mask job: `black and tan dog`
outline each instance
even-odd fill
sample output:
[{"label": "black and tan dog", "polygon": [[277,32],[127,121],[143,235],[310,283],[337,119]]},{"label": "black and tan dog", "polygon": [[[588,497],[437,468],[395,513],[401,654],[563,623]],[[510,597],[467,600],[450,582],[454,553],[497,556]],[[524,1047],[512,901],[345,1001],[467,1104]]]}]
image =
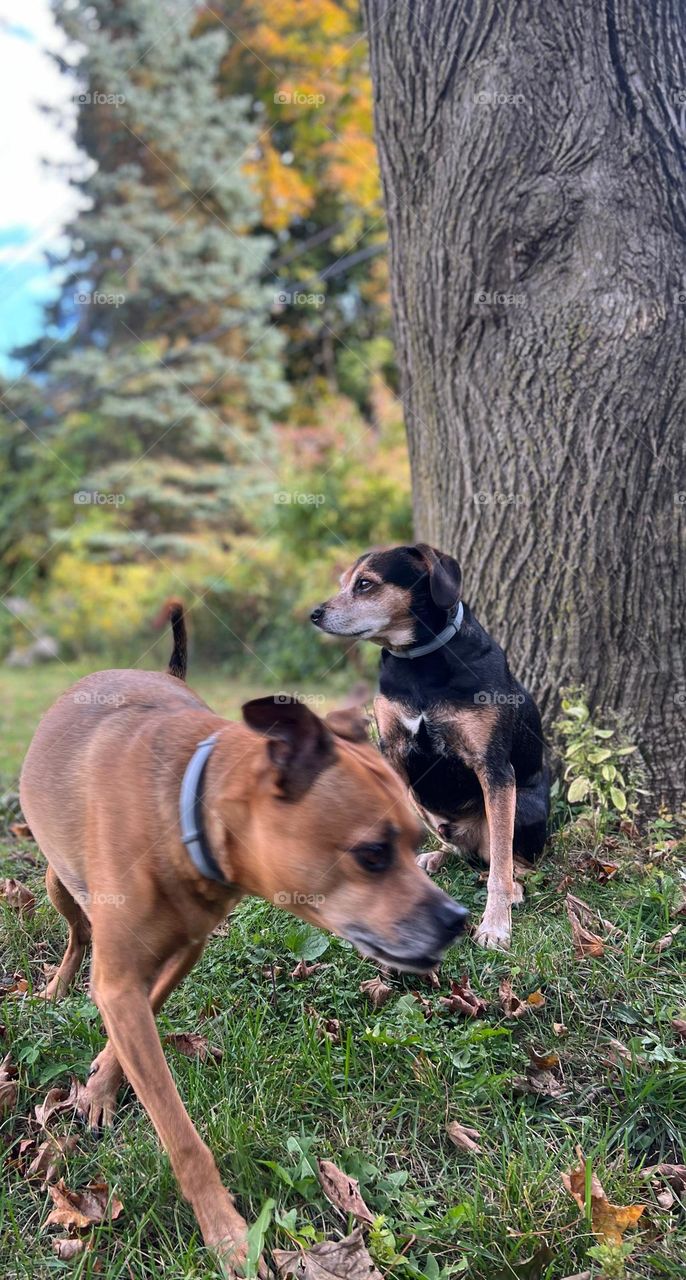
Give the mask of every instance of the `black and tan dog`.
[{"label": "black and tan dog", "polygon": [[[530,861],[541,852],[546,838],[550,780],[539,713],[533,698],[511,674],[505,654],[461,600],[462,573],[455,559],[425,544],[369,551],[342,575],[339,593],[313,610],[310,620],[325,632],[367,639],[383,646],[379,694],[374,704],[383,750],[404,779],[424,817],[444,841],[490,860],[486,911],[475,938],[486,947],[508,946],[511,935],[511,906],[514,899],[513,852]],[[437,870],[446,854],[420,854],[420,863],[429,871]]]},{"label": "black and tan dog", "polygon": [[218,1252],[230,1276],[246,1259],[247,1226],[223,1185],[213,1156],[194,1128],[177,1091],[155,1027],[155,1014],[200,957],[209,935],[245,893],[258,895],[317,925],[350,940],[362,953],[400,969],[430,970],[464,927],[466,911],[429,881],[414,859],[423,834],[398,776],[366,740],[359,712],[334,712],[324,722],[300,702],[278,696],[254,700],[243,707],[243,723],[230,722],[215,714],[185,683],[185,632],[179,606],[172,610],[175,644],[168,674],[137,670],[100,671],[81,680],[45,714],[30,745],[21,776],[21,807],[49,864],[46,880],[49,897],[69,923],[69,944],[58,970],[42,994],[53,999],[69,991],[90,939],[93,947],[91,990],[110,1039],[95,1061],[78,1106],[95,1127],[111,1121],[124,1073],[145,1107],[170,1158],[183,1193],[192,1204],[206,1243]]}]

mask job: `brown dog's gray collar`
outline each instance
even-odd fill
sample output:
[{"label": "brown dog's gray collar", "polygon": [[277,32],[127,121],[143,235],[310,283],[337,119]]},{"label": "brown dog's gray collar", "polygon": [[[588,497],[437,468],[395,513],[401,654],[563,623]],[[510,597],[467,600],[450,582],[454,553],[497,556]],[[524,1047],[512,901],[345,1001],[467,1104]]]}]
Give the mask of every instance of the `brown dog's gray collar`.
[{"label": "brown dog's gray collar", "polygon": [[185,770],[181,787],[179,803],[179,814],[182,840],[194,865],[201,875],[230,888],[232,882],[226,880],[213,855],[203,828],[202,813],[202,803],[204,776],[206,765],[218,738],[217,732],[198,744]]},{"label": "brown dog's gray collar", "polygon": [[452,611],[452,616],[444,629],[430,641],[423,645],[413,646],[406,649],[396,649],[386,646],[385,651],[398,658],[413,659],[427,655],[435,651],[447,643],[460,629],[464,615],[464,607],[462,601],[459,601]]}]

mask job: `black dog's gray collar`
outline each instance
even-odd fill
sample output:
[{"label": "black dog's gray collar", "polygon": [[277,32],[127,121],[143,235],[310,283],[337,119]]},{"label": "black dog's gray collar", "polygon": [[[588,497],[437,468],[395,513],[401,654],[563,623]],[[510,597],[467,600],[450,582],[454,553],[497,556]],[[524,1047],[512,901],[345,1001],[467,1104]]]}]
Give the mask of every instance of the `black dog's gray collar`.
[{"label": "black dog's gray collar", "polygon": [[444,629],[430,641],[425,644],[411,647],[406,649],[396,649],[386,646],[386,651],[398,658],[413,659],[427,655],[435,651],[447,643],[460,629],[464,615],[464,606],[460,600],[452,612],[452,616]]},{"label": "black dog's gray collar", "polygon": [[204,774],[207,762],[217,741],[218,732],[199,743],[185,770],[180,791],[179,810],[181,838],[196,869],[205,877],[229,887],[232,883],[225,879],[214,857],[203,829],[202,814],[202,801]]}]

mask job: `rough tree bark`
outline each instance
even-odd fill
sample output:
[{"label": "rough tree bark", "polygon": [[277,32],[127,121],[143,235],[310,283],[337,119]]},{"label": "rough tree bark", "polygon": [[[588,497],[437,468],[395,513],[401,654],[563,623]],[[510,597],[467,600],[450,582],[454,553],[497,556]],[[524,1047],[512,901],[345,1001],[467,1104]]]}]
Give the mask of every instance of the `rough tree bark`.
[{"label": "rough tree bark", "polygon": [[641,744],[656,799],[684,800],[686,585],[684,574],[686,515],[684,334],[686,329],[685,20],[683,5],[665,0],[560,0],[364,0],[371,52],[376,128],[389,226],[395,332],[410,448],[417,536],[457,555],[463,565],[466,595],[482,621],[508,650],[515,673],[532,688],[550,717],[560,685],[582,680],[594,704],[620,711]]}]

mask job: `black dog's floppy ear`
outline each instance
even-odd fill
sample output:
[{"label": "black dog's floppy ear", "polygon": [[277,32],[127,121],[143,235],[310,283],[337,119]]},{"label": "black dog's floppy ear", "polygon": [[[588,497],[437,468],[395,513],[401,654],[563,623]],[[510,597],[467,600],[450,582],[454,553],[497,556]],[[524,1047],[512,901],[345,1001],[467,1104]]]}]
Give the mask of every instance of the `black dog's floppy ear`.
[{"label": "black dog's floppy ear", "polygon": [[432,600],[438,608],[449,610],[455,607],[461,597],[462,575],[458,562],[452,557],[426,544],[417,544],[415,549],[423,557],[429,572],[429,584]]},{"label": "black dog's floppy ear", "polygon": [[292,802],[302,798],[322,771],[334,763],[336,756],[332,735],[322,720],[301,701],[280,694],[252,700],[243,705],[242,712],[246,725],[268,738],[268,753],[277,775],[277,784],[282,798]]}]

